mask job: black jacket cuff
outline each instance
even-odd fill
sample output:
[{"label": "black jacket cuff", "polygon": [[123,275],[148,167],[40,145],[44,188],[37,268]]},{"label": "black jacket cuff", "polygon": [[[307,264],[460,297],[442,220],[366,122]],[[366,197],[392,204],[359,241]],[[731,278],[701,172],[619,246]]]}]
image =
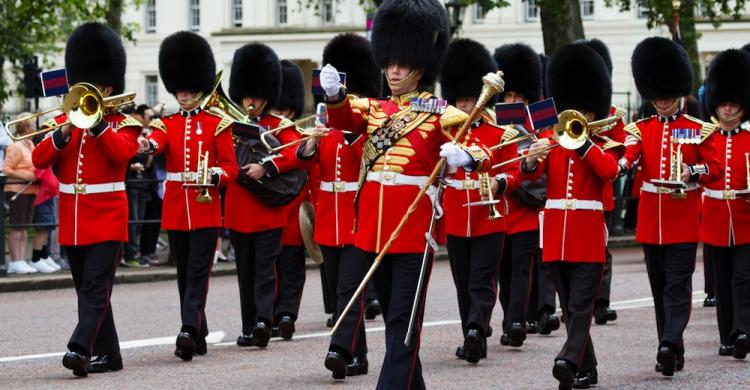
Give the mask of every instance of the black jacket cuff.
[{"label": "black jacket cuff", "polygon": [[104,120],[101,120],[97,125],[90,129],[91,133],[96,137],[100,135],[107,129],[108,125]]},{"label": "black jacket cuff", "polygon": [[61,150],[65,148],[70,141],[70,136],[65,137],[63,134],[61,129],[56,129],[52,134],[52,139],[53,145],[57,150]]},{"label": "black jacket cuff", "polygon": [[271,159],[265,161],[261,164],[264,168],[266,172],[266,176],[270,177],[274,177],[278,175],[279,173],[278,169]]},{"label": "black jacket cuff", "polygon": [[575,150],[578,155],[582,158],[583,158],[593,145],[593,142],[589,139],[587,139],[583,144],[583,145],[576,149]]}]

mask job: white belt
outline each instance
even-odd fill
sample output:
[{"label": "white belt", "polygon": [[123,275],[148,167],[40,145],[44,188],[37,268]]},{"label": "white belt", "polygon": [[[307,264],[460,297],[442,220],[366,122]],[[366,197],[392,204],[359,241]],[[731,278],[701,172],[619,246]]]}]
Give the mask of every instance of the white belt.
[{"label": "white belt", "polygon": [[447,181],[446,184],[448,186],[460,190],[471,190],[480,188],[480,180],[466,179],[464,180],[455,180]]},{"label": "white belt", "polygon": [[320,190],[327,192],[352,192],[357,191],[358,187],[358,182],[342,182],[344,181],[326,182],[322,181],[320,184]]},{"label": "white belt", "polygon": [[198,176],[197,172],[167,172],[166,179],[168,181],[185,182],[189,182],[196,181]]},{"label": "white belt", "polygon": [[579,209],[582,210],[588,210],[601,211],[603,210],[603,206],[602,202],[593,200],[564,199],[563,199],[547,199],[545,206],[546,209],[573,210]]},{"label": "white belt", "polygon": [[[641,188],[641,190],[646,192],[660,194],[671,194],[675,192],[675,189],[663,187],[659,187],[651,183],[643,182]],[[692,191],[698,188],[695,183],[686,183],[685,191]]]},{"label": "white belt", "polygon": [[426,176],[411,176],[390,172],[378,171],[380,172],[368,172],[366,177],[367,181],[378,182],[385,185],[405,185],[422,186],[427,181],[428,177]]},{"label": "white belt", "polygon": [[79,195],[103,193],[116,192],[125,190],[125,182],[115,182],[111,183],[89,184],[69,184],[59,183],[59,192],[66,194],[75,194]]},{"label": "white belt", "polygon": [[730,200],[737,199],[737,193],[748,193],[748,190],[714,190],[706,188],[703,188],[704,195],[708,197],[713,199],[724,200]]}]

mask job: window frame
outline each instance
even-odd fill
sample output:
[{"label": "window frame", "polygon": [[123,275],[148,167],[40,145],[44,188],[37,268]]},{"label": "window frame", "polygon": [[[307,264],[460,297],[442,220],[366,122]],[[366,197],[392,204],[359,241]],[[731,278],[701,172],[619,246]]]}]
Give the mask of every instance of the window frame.
[{"label": "window frame", "polygon": [[155,74],[146,74],[144,79],[145,83],[145,96],[146,104],[152,107],[158,103],[159,97],[159,76]]},{"label": "window frame", "polygon": [[[145,21],[144,25],[145,33],[150,34],[156,33],[157,21],[156,4],[156,0],[146,0],[145,8]],[[153,24],[149,23],[153,20]]]},{"label": "window frame", "polygon": [[[592,20],[595,18],[596,6],[596,1],[594,0],[580,0],[580,9],[581,19],[584,20]],[[592,12],[588,15],[585,14],[586,4],[590,4],[591,11]]]},{"label": "window frame", "polygon": [[[288,24],[288,0],[276,0],[276,22],[277,26],[284,26]],[[283,8],[283,13],[282,11]],[[283,17],[283,22],[282,20]]]},{"label": "window frame", "polygon": [[[193,32],[200,31],[201,18],[200,11],[200,0],[189,0],[188,15],[188,29]],[[197,23],[193,23],[197,20]]]},{"label": "window frame", "polygon": [[[540,9],[539,5],[536,0],[524,0],[524,22],[536,22],[540,20]],[[530,16],[529,12],[533,9],[537,10],[535,11],[536,16]],[[531,5],[533,1],[533,6]]]},{"label": "window frame", "polygon": [[243,0],[231,0],[230,14],[231,24],[234,27],[242,27],[243,23],[244,16],[243,7]]}]

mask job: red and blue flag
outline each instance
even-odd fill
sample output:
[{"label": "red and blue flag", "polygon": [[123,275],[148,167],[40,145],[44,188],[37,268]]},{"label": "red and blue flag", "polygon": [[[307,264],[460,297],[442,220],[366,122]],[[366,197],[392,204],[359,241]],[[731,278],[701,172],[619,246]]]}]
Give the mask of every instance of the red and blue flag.
[{"label": "red and blue flag", "polygon": [[63,68],[40,73],[41,74],[41,79],[44,95],[45,97],[63,95],[68,93],[68,83],[65,69]]},{"label": "red and blue flag", "polygon": [[527,108],[532,128],[535,130],[539,130],[553,125],[558,123],[558,113],[553,98],[547,98],[547,99],[531,104]]},{"label": "red and blue flag", "polygon": [[501,125],[523,125],[526,120],[526,106],[522,103],[497,103],[495,106],[496,120],[496,124]]}]

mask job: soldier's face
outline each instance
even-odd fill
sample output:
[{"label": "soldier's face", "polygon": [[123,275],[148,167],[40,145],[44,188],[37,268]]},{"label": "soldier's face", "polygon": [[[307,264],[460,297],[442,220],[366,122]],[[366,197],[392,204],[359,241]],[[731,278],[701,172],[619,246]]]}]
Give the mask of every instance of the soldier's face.
[{"label": "soldier's face", "polygon": [[247,114],[252,118],[259,116],[268,102],[266,99],[262,99],[257,97],[252,97],[246,96],[242,98],[242,107],[247,110]]},{"label": "soldier's face", "polygon": [[732,103],[723,103],[718,105],[717,110],[717,114],[720,121],[727,122],[731,122],[738,121],[744,115],[744,111],[738,104]]},{"label": "soldier's face", "polygon": [[392,93],[396,96],[416,90],[423,73],[421,70],[414,70],[410,65],[390,64],[386,68],[386,75]]},{"label": "soldier's face", "polygon": [[506,103],[521,103],[528,104],[528,102],[525,96],[521,94],[514,91],[506,91],[503,96],[503,102]]},{"label": "soldier's face", "polygon": [[296,119],[294,115],[294,111],[291,109],[282,109],[284,110],[278,109],[271,109],[270,112],[275,115],[279,115],[291,120],[292,120]]},{"label": "soldier's face", "polygon": [[463,98],[458,98],[456,101],[456,107],[462,111],[466,113],[470,113],[476,103],[477,99],[473,97],[461,97]]},{"label": "soldier's face", "polygon": [[655,107],[660,110],[667,110],[671,108],[676,103],[677,99],[677,98],[654,98],[653,101]]},{"label": "soldier's face", "polygon": [[185,110],[191,110],[197,107],[199,103],[196,98],[198,92],[181,91],[177,91],[175,94],[176,99],[181,108]]}]

